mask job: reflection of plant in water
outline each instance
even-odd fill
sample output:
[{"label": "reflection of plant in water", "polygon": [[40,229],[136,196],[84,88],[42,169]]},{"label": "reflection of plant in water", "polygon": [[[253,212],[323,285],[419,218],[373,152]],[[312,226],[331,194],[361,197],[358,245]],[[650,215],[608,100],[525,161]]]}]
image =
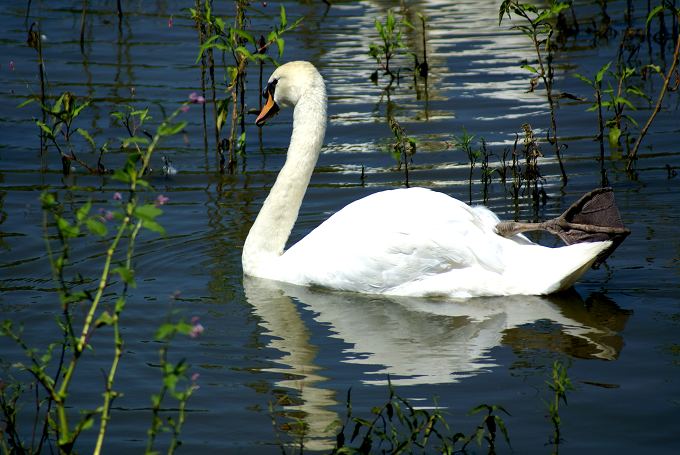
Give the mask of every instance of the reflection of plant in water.
[{"label": "reflection of plant in water", "polygon": [[421,13],[417,11],[417,15],[421,22],[422,35],[423,58],[422,62],[419,60],[418,55],[414,52],[409,52],[414,58],[414,66],[413,70],[414,74],[414,77],[418,76],[422,77],[427,78],[429,71],[429,66],[427,58],[426,30],[426,17]]},{"label": "reflection of plant in water", "polygon": [[554,71],[553,64],[554,52],[553,37],[554,29],[552,23],[562,11],[570,7],[569,3],[552,0],[546,8],[540,9],[531,4],[520,3],[516,0],[504,0],[500,7],[499,14],[499,26],[506,14],[510,19],[512,13],[524,19],[524,23],[520,25],[512,25],[513,29],[518,30],[531,39],[537,58],[537,66],[525,64],[521,66],[535,75],[531,79],[531,92],[540,80],[544,86],[550,109],[552,138],[548,135],[559,163],[563,182],[567,183],[567,175],[562,160],[557,134],[557,127],[555,115],[556,101],[553,92],[553,79]]}]

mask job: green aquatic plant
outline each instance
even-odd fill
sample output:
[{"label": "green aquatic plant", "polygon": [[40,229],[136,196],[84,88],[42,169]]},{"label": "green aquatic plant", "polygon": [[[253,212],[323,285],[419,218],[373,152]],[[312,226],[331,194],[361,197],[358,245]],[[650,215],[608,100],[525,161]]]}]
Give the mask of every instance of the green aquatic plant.
[{"label": "green aquatic plant", "polygon": [[482,414],[482,420],[473,433],[467,437],[461,451],[465,452],[468,444],[474,440],[480,445],[485,440],[488,445],[488,454],[496,454],[496,443],[497,431],[500,430],[508,446],[511,446],[508,430],[503,419],[498,413],[498,411],[510,416],[509,412],[505,410],[502,406],[495,405],[481,404],[470,410],[469,415],[477,414],[485,410],[487,414]]},{"label": "green aquatic plant", "polygon": [[487,441],[489,454],[495,454],[497,432],[499,428],[508,446],[510,442],[507,426],[498,411],[510,415],[502,406],[482,404],[471,409],[468,414],[473,415],[486,411],[480,424],[468,435],[461,432],[453,432],[446,420],[444,413],[437,407],[430,409],[415,408],[409,400],[397,394],[388,377],[388,398],[383,404],[372,408],[370,418],[354,416],[351,400],[351,388],[347,391],[346,406],[346,416],[336,436],[336,444],[332,454],[407,453],[440,453],[445,454],[466,453],[471,442],[476,442],[480,447],[483,441]]},{"label": "green aquatic plant", "polygon": [[[51,105],[39,103],[45,120],[36,120],[36,124],[41,131],[41,136],[53,147],[57,150],[60,156],[62,165],[62,171],[64,175],[70,174],[73,164],[79,164],[89,172],[95,174],[100,174],[108,172],[102,163],[102,156],[106,147],[102,145],[96,168],[90,165],[78,157],[73,141],[74,133],[80,135],[93,150],[97,148],[93,138],[88,131],[80,127],[75,127],[74,123],[84,109],[91,105],[91,100],[81,100],[69,92],[63,92]],[[37,98],[32,97],[18,106],[23,107],[37,100]]]},{"label": "green aquatic plant", "polygon": [[[182,444],[179,438],[186,416],[186,405],[189,399],[198,388],[197,381],[199,377],[198,373],[188,374],[190,366],[185,359],[181,359],[175,364],[169,358],[169,350],[171,341],[178,335],[186,335],[196,339],[204,330],[197,318],[193,318],[190,324],[183,320],[177,322],[167,322],[161,325],[155,335],[156,341],[162,343],[159,353],[159,368],[162,374],[162,384],[160,392],[151,396],[152,421],[147,433],[146,454],[157,453],[154,449],[157,438],[160,432],[166,431],[172,433],[167,453],[172,454]],[[177,402],[176,418],[171,417],[167,403],[169,397]],[[162,415],[166,415],[164,420]]]},{"label": "green aquatic plant", "polygon": [[472,203],[472,190],[473,172],[477,162],[482,155],[481,151],[473,146],[474,135],[470,135],[464,128],[461,136],[453,136],[453,140],[456,146],[462,150],[466,155],[470,164],[469,177],[469,203]]},{"label": "green aquatic plant", "polygon": [[[41,106],[46,105],[46,87],[45,64],[43,56],[42,41],[42,36],[39,23],[32,23],[28,32],[27,43],[30,47],[36,50],[38,61],[38,71],[40,83],[40,94],[38,100]],[[43,159],[46,152],[46,141],[44,133],[41,128],[40,135],[40,152]],[[47,121],[45,110],[41,109],[41,120],[45,125]],[[27,18],[30,10],[30,2],[28,3],[26,16]]]},{"label": "green aquatic plant", "polygon": [[442,448],[451,445],[442,432],[448,428],[442,413],[438,408],[432,411],[414,408],[408,400],[399,396],[390,382],[388,386],[389,395],[387,400],[380,406],[373,407],[371,411],[372,417],[367,419],[353,415],[351,401],[351,389],[348,390],[346,404],[347,411],[345,420],[336,436],[336,447],[331,453],[335,454],[402,453],[410,453],[417,451],[437,450],[441,453],[447,453]]},{"label": "green aquatic plant", "polygon": [[390,76],[390,85],[398,76],[398,69],[396,72],[390,65],[393,59],[399,51],[406,48],[404,41],[403,32],[404,27],[412,28],[414,27],[403,17],[398,22],[392,10],[388,10],[384,23],[376,18],[374,23],[380,39],[380,43],[369,43],[369,55],[375,59],[379,68],[372,73],[371,78],[376,83],[378,79],[378,71],[382,70],[383,74]]},{"label": "green aquatic plant", "polygon": [[556,97],[553,90],[554,76],[554,68],[553,64],[554,56],[554,22],[560,13],[570,7],[570,3],[551,0],[546,7],[541,9],[530,3],[521,3],[517,0],[503,0],[499,10],[499,26],[505,17],[511,18],[511,13],[523,19],[521,24],[512,25],[511,28],[520,31],[531,40],[538,61],[535,65],[525,64],[521,66],[533,75],[531,79],[531,91],[542,81],[550,109],[551,134],[547,136],[552,145],[559,164],[563,183],[567,183],[568,178],[561,155],[561,147],[558,141],[557,125],[555,113],[556,109]]},{"label": "green aquatic plant", "polygon": [[559,453],[559,445],[561,442],[561,418],[559,413],[560,403],[567,405],[567,392],[573,390],[573,386],[567,372],[567,368],[558,361],[555,361],[552,366],[551,375],[551,380],[546,382],[549,388],[552,392],[552,396],[550,401],[546,403],[548,410],[551,423],[553,427],[553,433],[550,441],[553,445],[555,454]]},{"label": "green aquatic plant", "polygon": [[[118,191],[112,195],[112,208],[93,211],[94,203],[90,200],[69,211],[73,205],[60,202],[58,192],[45,191],[41,197],[44,219],[45,243],[60,308],[57,324],[62,339],[43,347],[29,346],[22,329],[6,319],[0,327],[0,334],[13,341],[26,358],[26,362],[16,362],[9,367],[10,374],[32,376],[36,404],[33,429],[30,444],[21,437],[16,418],[24,388],[18,382],[10,387],[0,387],[0,406],[5,421],[10,423],[11,433],[3,442],[14,452],[40,452],[47,442],[54,442],[60,454],[76,451],[76,444],[81,434],[100,421],[93,452],[98,455],[102,450],[110,419],[112,404],[121,393],[115,388],[115,380],[123,353],[123,342],[121,326],[130,288],[136,287],[133,256],[137,239],[142,229],[163,234],[164,230],[157,220],[168,198],[160,194],[152,201],[142,199],[142,192],[152,188],[144,176],[148,172],[151,157],[161,140],[184,129],[186,122],[177,120],[177,116],[184,111],[181,107],[162,122],[153,135],[128,137],[122,142],[129,150],[125,165],[113,173],[112,178],[127,186],[127,199]],[[102,344],[108,332],[113,348],[111,362],[103,377],[102,403],[92,408],[76,408],[73,398],[79,393],[74,388],[74,382],[93,348],[93,339]],[[79,261],[73,259],[74,243],[83,241],[89,235],[96,236],[98,245],[105,245],[98,275],[90,278],[86,271],[75,269]],[[73,114],[78,105],[64,97],[53,112]],[[146,111],[131,111],[130,117],[147,119]],[[184,371],[178,370],[175,374],[178,378]],[[164,384],[172,380],[164,375]],[[180,325],[176,331],[187,331]]]},{"label": "green aquatic plant", "polygon": [[414,58],[414,69],[413,67],[414,77],[417,76],[427,78],[429,71],[429,66],[427,58],[427,50],[426,31],[427,23],[426,25],[427,18],[421,13],[417,11],[417,15],[421,22],[421,28],[422,32],[421,34],[422,40],[423,54],[423,58],[422,62],[418,59],[418,54],[412,51],[411,54]]},{"label": "green aquatic plant", "polygon": [[[245,153],[246,136],[245,125],[245,97],[247,68],[250,63],[258,63],[270,62],[276,65],[276,61],[265,52],[270,46],[277,45],[279,59],[283,55],[285,44],[283,35],[298,27],[303,17],[289,24],[284,5],[280,5],[279,21],[263,40],[256,39],[256,35],[245,28],[248,23],[247,12],[250,8],[250,2],[246,0],[237,0],[235,4],[236,12],[233,25],[229,25],[225,20],[213,14],[209,2],[204,2],[202,11],[199,7],[190,9],[191,14],[195,21],[207,24],[205,28],[206,32],[199,37],[202,41],[196,63],[201,62],[204,55],[209,57],[212,81],[214,65],[213,51],[222,52],[222,60],[226,62],[226,56],[230,54],[232,61],[224,67],[226,86],[224,99],[218,101],[213,91],[213,108],[217,149],[220,159],[219,170],[234,173],[236,162],[236,157]],[[221,139],[221,130],[226,124],[231,115],[230,129],[226,138]],[[226,150],[228,157],[223,156]]]},{"label": "green aquatic plant", "polygon": [[[631,171],[634,163],[637,159],[637,155],[639,148],[651,125],[661,108],[664,98],[669,90],[671,80],[676,73],[676,69],[680,58],[680,39],[676,34],[674,52],[665,75],[663,78],[663,83],[658,95],[656,103],[646,122],[640,131],[633,147],[628,154],[627,170]],[[649,33],[649,25],[653,18],[660,14],[665,10],[670,10],[676,20],[680,21],[680,8],[675,7],[675,3],[671,4],[664,0],[661,4],[650,11],[646,21],[646,25],[647,33]]]},{"label": "green aquatic plant", "polygon": [[598,132],[597,137],[600,149],[600,155],[599,159],[600,163],[601,185],[603,187],[607,186],[608,181],[605,164],[604,131],[604,123],[602,111],[602,81],[612,62],[609,62],[601,67],[592,80],[580,74],[576,73],[573,75],[587,84],[595,90],[595,100],[593,105],[588,110],[590,111],[597,110],[598,114]]},{"label": "green aquatic plant", "polygon": [[480,165],[481,171],[481,179],[483,195],[483,200],[485,204],[488,199],[488,194],[490,184],[491,185],[494,172],[498,170],[491,167],[489,161],[492,155],[491,151],[487,147],[485,139],[481,137],[481,148],[480,152],[481,156],[481,161]]},{"label": "green aquatic plant", "polygon": [[610,146],[614,147],[618,147],[620,143],[620,136],[629,134],[628,127],[631,124],[637,127],[638,125],[635,119],[626,113],[626,109],[633,110],[637,110],[630,97],[635,96],[642,98],[647,99],[647,96],[639,86],[631,82],[637,72],[635,68],[622,65],[617,65],[616,72],[606,71],[616,82],[616,88],[614,88],[609,80],[607,80],[607,88],[601,91],[608,99],[601,102],[601,106],[605,108],[612,113],[612,117],[605,122],[605,126],[610,130],[608,135]]},{"label": "green aquatic plant", "polygon": [[417,144],[416,140],[408,136],[403,128],[392,115],[388,115],[388,124],[395,138],[395,142],[392,146],[392,153],[398,163],[399,169],[401,169],[402,163],[405,175],[405,185],[408,189],[410,185],[409,180],[409,163],[412,163],[412,159],[416,152],[417,148]]}]

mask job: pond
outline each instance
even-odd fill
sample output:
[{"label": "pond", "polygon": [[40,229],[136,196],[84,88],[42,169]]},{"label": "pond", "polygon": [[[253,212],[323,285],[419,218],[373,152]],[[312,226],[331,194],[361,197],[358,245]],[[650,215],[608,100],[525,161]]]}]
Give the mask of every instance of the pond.
[{"label": "pond", "polygon": [[[598,1],[574,0],[574,16],[581,27],[565,26],[554,53],[554,91],[568,95],[556,98],[557,131],[568,180],[565,186],[553,147],[545,139],[550,133],[550,108],[542,82],[530,91],[532,73],[521,65],[537,65],[531,40],[510,26],[522,23],[516,15],[499,25],[499,1],[411,1],[403,7],[390,1],[332,1],[328,3],[302,1],[252,2],[246,27],[265,36],[280,19],[280,5],[285,5],[289,23],[304,16],[298,27],[285,33],[282,61],[310,60],[325,78],[329,97],[329,122],[324,146],[289,243],[294,243],[349,202],[378,191],[405,186],[405,173],[390,152],[394,139],[386,118],[391,115],[418,144],[407,174],[411,186],[430,187],[466,202],[488,205],[501,219],[540,220],[556,217],[582,194],[601,185],[597,111],[589,111],[595,91],[573,74],[592,78],[606,62],[614,62],[602,85],[617,90],[616,61],[637,69],[624,86],[637,86],[648,98],[624,92],[636,109],[624,107],[634,121],[624,119],[619,147],[604,139],[606,175],[630,235],[602,267],[588,272],[569,292],[546,297],[520,296],[450,301],[366,296],[290,286],[242,277],[241,252],[245,237],[284,161],[293,115],[286,109],[261,130],[254,125],[260,88],[256,63],[249,66],[246,88],[246,146],[232,173],[218,171],[211,102],[207,102],[207,148],[204,144],[202,104],[192,104],[179,116],[188,123],[178,135],[163,139],[152,158],[147,198],[167,197],[159,220],[167,234],[142,230],[134,252],[135,288],[129,290],[120,328],[124,342],[105,450],[111,453],[144,451],[152,418],[151,396],[162,387],[156,331],[164,321],[197,318],[204,330],[198,337],[176,335],[168,351],[173,362],[185,358],[198,388],[187,402],[180,451],[232,453],[330,452],[346,415],[349,389],[353,415],[371,420],[371,409],[388,400],[388,379],[398,394],[418,409],[441,410],[453,433],[472,434],[482,417],[467,412],[479,404],[499,405],[515,453],[547,453],[556,449],[548,408],[554,361],[565,366],[573,386],[560,406],[560,450],[566,453],[671,452],[678,449],[676,416],[680,410],[680,191],[679,91],[669,91],[640,148],[631,173],[626,170],[628,152],[655,106],[664,74],[639,74],[647,63],[669,68],[678,34],[671,13],[650,20],[650,38],[644,34],[649,2],[605,1],[608,22]],[[48,99],[53,102],[64,90],[91,102],[74,122],[95,140],[94,152],[80,133],[72,139],[80,160],[96,168],[100,146],[108,144],[102,159],[107,169],[121,167],[128,153],[119,146],[127,131],[110,116],[128,104],[151,114],[145,126],[152,133],[162,119],[201,89],[198,33],[189,11],[195,1],[121,1],[122,19],[113,0],[15,2],[5,7],[0,34],[3,49],[0,64],[0,318],[22,327],[25,343],[42,349],[63,339],[56,321],[62,311],[47,252],[40,194],[53,191],[67,214],[91,200],[93,214],[120,206],[116,193],[126,194],[126,185],[108,174],[95,175],[74,161],[67,177],[54,146],[41,155],[38,103],[16,107],[41,91],[37,52],[26,43],[31,24],[39,23]],[[536,201],[524,190],[514,198],[510,176],[505,184],[496,171],[484,186],[481,157],[470,174],[470,164],[457,139],[468,133],[479,150],[484,140],[493,170],[524,139],[523,124],[530,124],[544,156],[538,158],[543,196]],[[384,20],[390,7],[398,19],[405,15],[415,28],[403,27],[405,47],[423,56],[421,13],[426,17],[427,79],[404,69],[390,87],[388,75],[371,82],[376,63],[367,50],[379,40],[373,21]],[[69,412],[99,407],[113,353],[112,330],[103,326],[84,353],[71,386]],[[73,285],[95,288],[116,221],[108,221],[107,237],[83,236],[72,240],[67,277]],[[31,377],[11,365],[27,359],[14,341],[0,336],[3,388],[15,378],[25,384],[17,426],[30,446],[35,403]],[[77,452],[89,452],[95,446],[100,418],[78,438]],[[222,54],[216,51],[218,99],[227,98]],[[214,2],[215,14],[233,23],[234,2]],[[393,61],[393,67],[412,68],[414,59],[403,50]],[[161,415],[177,416],[177,402],[168,400]],[[157,449],[167,451],[170,434],[158,435]],[[72,313],[81,322],[88,307],[78,303]],[[559,243],[546,234],[531,237],[549,246]],[[499,434],[495,449],[506,454],[511,450]],[[471,451],[486,452],[487,444],[470,443]],[[87,8],[80,48],[82,6]],[[177,172],[163,172],[165,157]],[[115,302],[105,297],[102,309],[111,309]],[[50,220],[51,245],[58,240]],[[604,106],[605,121],[615,114]],[[264,64],[265,80],[274,69]]]}]

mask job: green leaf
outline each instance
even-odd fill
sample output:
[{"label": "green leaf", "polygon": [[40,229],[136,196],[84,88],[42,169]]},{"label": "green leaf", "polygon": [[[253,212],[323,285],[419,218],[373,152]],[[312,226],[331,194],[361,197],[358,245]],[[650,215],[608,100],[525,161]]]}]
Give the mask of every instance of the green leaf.
[{"label": "green leaf", "polygon": [[87,130],[85,130],[81,128],[77,128],[76,131],[90,144],[92,148],[96,148],[96,145],[94,140]]},{"label": "green leaf", "polygon": [[168,323],[163,323],[158,329],[155,335],[156,340],[165,341],[171,338],[176,332],[176,328],[174,324]]},{"label": "green leaf", "polygon": [[662,4],[652,9],[648,15],[646,22],[645,29],[647,30],[649,29],[649,25],[652,19],[662,11],[664,10],[664,5],[662,2]]},{"label": "green leaf", "polygon": [[596,75],[595,80],[596,84],[600,84],[603,79],[604,75],[609,69],[611,65],[611,61],[604,65],[603,65]]},{"label": "green leaf", "polygon": [[57,217],[57,225],[59,230],[64,237],[69,238],[73,238],[78,236],[80,232],[78,226],[72,226],[65,218],[61,217]]},{"label": "green leaf", "polygon": [[608,136],[609,142],[612,147],[618,147],[619,143],[619,139],[621,135],[621,131],[619,128],[615,127],[610,127]]},{"label": "green leaf", "polygon": [[95,323],[95,327],[98,328],[104,326],[108,326],[113,324],[115,320],[109,312],[105,310],[100,315],[96,320]]},{"label": "green leaf", "polygon": [[36,101],[36,99],[32,97],[24,101],[17,106],[17,108],[22,108],[31,103],[35,101]]},{"label": "green leaf", "polygon": [[54,194],[47,192],[42,192],[40,198],[41,202],[43,206],[43,208],[51,208],[57,204],[56,198],[55,198]]},{"label": "green leaf", "polygon": [[216,120],[216,124],[218,131],[221,130],[228,117],[230,100],[228,97],[219,102],[218,109],[218,115]]},{"label": "green leaf", "polygon": [[182,131],[186,127],[187,123],[186,121],[182,121],[174,124],[170,123],[163,123],[159,128],[157,133],[161,136],[171,136],[176,134]]},{"label": "green leaf", "polygon": [[116,169],[111,177],[115,180],[120,181],[125,183],[129,183],[131,180],[130,176],[128,173],[121,169]]},{"label": "green leaf", "polygon": [[136,137],[131,137],[127,138],[122,141],[122,147],[125,148],[132,144],[146,145],[149,144],[149,139],[146,137],[140,137],[134,136]]},{"label": "green leaf", "polygon": [[283,55],[284,49],[284,40],[281,38],[277,38],[276,40],[277,48],[278,46],[279,57],[280,59]]},{"label": "green leaf", "polygon": [[50,128],[43,122],[38,120],[36,123],[45,133],[49,138],[54,138],[54,134],[51,128]]},{"label": "green leaf", "polygon": [[152,204],[145,204],[140,206],[135,207],[133,214],[144,221],[152,221],[164,212],[161,209]]},{"label": "green leaf", "polygon": [[594,84],[593,81],[592,81],[586,77],[578,73],[574,73],[573,76],[574,77],[582,81],[591,86],[595,85]]},{"label": "green leaf", "polygon": [[[198,55],[195,61],[195,65],[199,63],[203,54],[208,48],[219,47],[219,44],[216,44],[216,41],[221,38],[219,35],[214,35],[208,39],[200,46]],[[225,47],[224,45],[225,49],[226,51],[226,45]]]},{"label": "green leaf", "polygon": [[93,218],[90,218],[86,220],[86,225],[89,231],[94,234],[103,237],[107,235],[108,231],[106,225],[100,221]]},{"label": "green leaf", "polygon": [[626,88],[626,93],[629,93],[643,98],[647,98],[647,96],[639,87],[635,86],[631,86]]},{"label": "green leaf", "polygon": [[538,70],[534,67],[530,65],[524,64],[525,65],[521,65],[521,69],[522,68],[529,71],[533,73],[538,73]]},{"label": "green leaf", "polygon": [[125,305],[126,301],[125,297],[122,296],[118,298],[118,299],[116,302],[114,311],[117,313],[123,312],[122,311]]},{"label": "green leaf", "polygon": [[402,18],[401,23],[403,25],[413,30],[415,30],[415,26],[410,23],[406,18]]},{"label": "green leaf", "polygon": [[76,218],[79,223],[82,223],[88,215],[90,211],[92,206],[91,201],[88,201],[79,208],[76,212]]},{"label": "green leaf", "polygon": [[134,272],[130,268],[121,266],[112,270],[113,273],[117,273],[125,283],[129,285],[135,289],[136,285],[134,278]]},{"label": "green leaf", "polygon": [[252,60],[253,58],[253,54],[246,48],[242,46],[239,46],[234,49],[234,52],[242,55],[246,58]]},{"label": "green leaf", "polygon": [[76,106],[71,115],[72,120],[73,119],[76,118],[83,109],[87,107],[92,103],[89,100],[84,103],[80,105]]},{"label": "green leaf", "polygon": [[253,45],[256,45],[256,41],[254,37],[248,32],[244,30],[234,28],[232,31],[234,33],[240,37],[244,39]]},{"label": "green leaf", "polygon": [[281,4],[280,9],[280,24],[282,28],[285,28],[287,24],[287,18],[285,8],[283,4]]},{"label": "green leaf", "polygon": [[619,96],[616,96],[613,101],[617,104],[626,106],[633,110],[637,110],[636,109],[632,103],[627,99],[623,97]]},{"label": "green leaf", "polygon": [[225,31],[225,23],[223,19],[218,17],[215,17],[213,21],[213,23],[219,33],[221,33],[224,29]]},{"label": "green leaf", "polygon": [[142,224],[143,227],[154,232],[158,233],[162,235],[165,235],[166,233],[165,229],[158,223],[155,221],[148,220],[144,220]]}]

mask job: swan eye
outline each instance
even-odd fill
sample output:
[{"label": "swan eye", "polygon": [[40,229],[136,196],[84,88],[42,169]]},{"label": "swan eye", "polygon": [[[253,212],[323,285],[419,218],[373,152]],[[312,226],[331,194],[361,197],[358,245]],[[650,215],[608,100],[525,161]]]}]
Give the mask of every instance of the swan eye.
[{"label": "swan eye", "polygon": [[275,92],[275,88],[278,81],[278,79],[274,79],[268,83],[262,94],[262,98],[267,98],[270,93],[273,98]]}]

